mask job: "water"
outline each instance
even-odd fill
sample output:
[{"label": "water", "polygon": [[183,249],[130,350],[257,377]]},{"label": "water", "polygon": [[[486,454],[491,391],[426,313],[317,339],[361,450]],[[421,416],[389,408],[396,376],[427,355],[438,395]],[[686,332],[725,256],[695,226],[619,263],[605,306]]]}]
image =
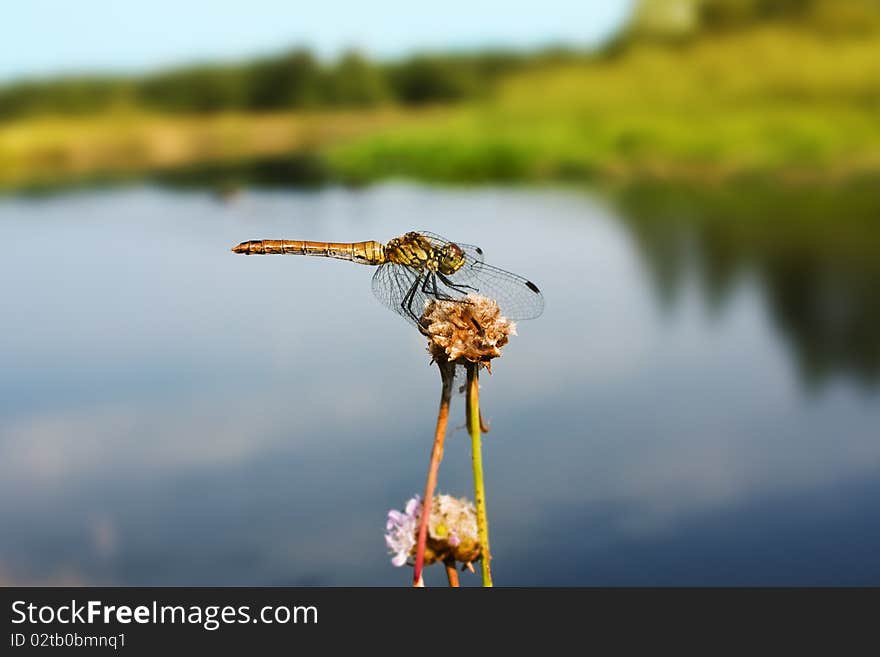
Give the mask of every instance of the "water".
[{"label": "water", "polygon": [[[834,199],[804,199],[796,212],[789,201],[764,196],[710,201],[648,189],[608,199],[573,190],[451,189],[391,183],[366,189],[248,190],[227,204],[206,191],[139,186],[0,200],[5,249],[0,267],[4,303],[0,357],[0,584],[222,585],[407,585],[409,571],[391,567],[382,537],[385,515],[423,487],[440,384],[417,332],[371,297],[370,268],[321,258],[237,257],[227,249],[245,238],[387,239],[415,227],[483,246],[488,261],[531,278],[543,288],[548,303],[542,319],[524,323],[484,383],[485,459],[496,581],[504,585],[880,584],[880,305],[880,237],[871,198],[844,211]],[[442,492],[470,496],[469,444],[460,428],[450,435],[439,482]],[[464,425],[462,402],[455,401],[451,426]],[[446,580],[437,567],[428,570],[429,585]]]}]

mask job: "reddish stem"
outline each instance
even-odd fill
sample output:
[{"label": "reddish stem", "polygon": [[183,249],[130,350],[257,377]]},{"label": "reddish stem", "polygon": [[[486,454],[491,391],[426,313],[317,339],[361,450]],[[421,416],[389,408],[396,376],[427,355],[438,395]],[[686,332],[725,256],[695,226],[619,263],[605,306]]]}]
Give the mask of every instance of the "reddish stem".
[{"label": "reddish stem", "polygon": [[423,500],[423,508],[419,526],[415,564],[413,576],[413,585],[417,587],[422,578],[422,574],[427,537],[428,523],[430,516],[431,506],[436,486],[439,468],[443,455],[443,449],[448,418],[454,371],[454,366],[446,361],[437,363],[441,374],[442,386],[441,397],[432,451]]},{"label": "reddish stem", "polygon": [[456,568],[456,564],[455,560],[451,558],[447,558],[444,562],[447,576],[450,587],[456,588],[460,586],[458,573]]}]

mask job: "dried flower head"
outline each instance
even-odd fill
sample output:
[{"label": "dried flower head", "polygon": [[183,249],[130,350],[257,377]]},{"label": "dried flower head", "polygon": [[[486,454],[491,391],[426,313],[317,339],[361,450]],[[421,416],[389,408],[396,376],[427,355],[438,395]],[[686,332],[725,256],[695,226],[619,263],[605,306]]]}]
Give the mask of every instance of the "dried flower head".
[{"label": "dried flower head", "polygon": [[423,332],[428,338],[428,349],[436,362],[465,360],[477,363],[488,364],[492,359],[501,355],[501,349],[508,341],[510,335],[516,335],[516,325],[501,314],[497,302],[493,299],[479,295],[471,294],[461,300],[440,300],[430,299],[426,304],[420,323]]},{"label": "dried flower head", "polygon": [[[425,565],[451,558],[464,564],[469,564],[479,558],[480,553],[475,505],[465,498],[455,498],[449,495],[438,495],[434,497],[428,524],[428,537],[425,554]],[[391,561],[394,566],[403,566],[410,557],[414,557],[419,523],[423,507],[420,495],[416,495],[406,503],[405,512],[394,510],[389,511],[385,536],[386,544],[394,555]]]}]

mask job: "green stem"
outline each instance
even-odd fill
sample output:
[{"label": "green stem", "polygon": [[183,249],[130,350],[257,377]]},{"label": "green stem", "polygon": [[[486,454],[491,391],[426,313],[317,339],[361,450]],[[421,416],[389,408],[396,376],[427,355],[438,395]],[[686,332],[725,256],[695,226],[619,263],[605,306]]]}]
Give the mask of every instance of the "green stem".
[{"label": "green stem", "polygon": [[481,438],[482,434],[479,400],[478,363],[467,363],[467,396],[466,413],[468,429],[471,437],[472,449],[472,461],[474,480],[475,503],[477,515],[478,535],[481,548],[481,563],[483,587],[493,587],[490,564],[491,560],[482,460]]}]

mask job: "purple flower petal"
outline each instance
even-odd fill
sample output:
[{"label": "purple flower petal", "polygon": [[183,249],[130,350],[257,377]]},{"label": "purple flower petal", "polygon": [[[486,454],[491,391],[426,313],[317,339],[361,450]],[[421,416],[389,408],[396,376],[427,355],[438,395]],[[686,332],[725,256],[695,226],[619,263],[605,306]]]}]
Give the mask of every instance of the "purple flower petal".
[{"label": "purple flower petal", "polygon": [[405,514],[411,517],[415,517],[416,513],[420,510],[421,504],[421,499],[418,494],[411,499],[407,503],[405,509]]}]

